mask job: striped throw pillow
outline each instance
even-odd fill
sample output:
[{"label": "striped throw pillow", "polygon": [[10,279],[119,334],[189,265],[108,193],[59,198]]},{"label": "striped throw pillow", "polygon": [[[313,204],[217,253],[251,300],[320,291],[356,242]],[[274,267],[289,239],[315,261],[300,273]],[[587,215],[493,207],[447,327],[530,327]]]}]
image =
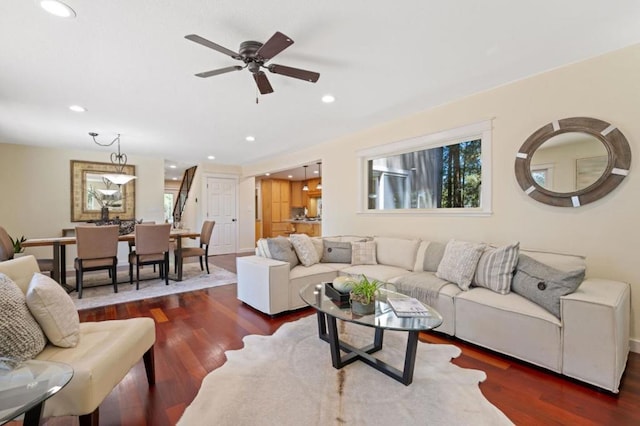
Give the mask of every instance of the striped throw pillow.
[{"label": "striped throw pillow", "polygon": [[484,287],[501,294],[506,294],[510,292],[513,275],[515,269],[518,261],[519,251],[519,241],[515,243],[501,247],[496,248],[492,247],[487,247],[479,260],[473,283],[477,286]]}]

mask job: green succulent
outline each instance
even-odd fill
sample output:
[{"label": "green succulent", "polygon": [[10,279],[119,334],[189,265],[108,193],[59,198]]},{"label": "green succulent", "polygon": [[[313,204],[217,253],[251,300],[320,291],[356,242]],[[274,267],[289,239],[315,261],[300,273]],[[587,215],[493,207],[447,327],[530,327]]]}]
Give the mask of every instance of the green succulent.
[{"label": "green succulent", "polygon": [[363,304],[368,304],[372,302],[377,294],[378,290],[382,283],[375,279],[371,281],[363,274],[362,277],[351,289],[350,296],[351,300],[359,302]]},{"label": "green succulent", "polygon": [[22,243],[26,241],[26,239],[23,235],[19,238],[15,237],[17,238],[14,239],[10,237],[11,241],[12,241],[14,253],[20,253],[24,250],[22,246]]}]

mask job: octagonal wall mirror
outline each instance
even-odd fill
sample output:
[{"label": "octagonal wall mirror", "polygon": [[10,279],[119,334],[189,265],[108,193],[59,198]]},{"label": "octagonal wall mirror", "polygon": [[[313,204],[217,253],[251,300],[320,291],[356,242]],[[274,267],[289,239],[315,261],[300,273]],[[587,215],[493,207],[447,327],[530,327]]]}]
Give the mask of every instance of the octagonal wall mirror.
[{"label": "octagonal wall mirror", "polygon": [[631,159],[631,152],[628,142],[619,129],[604,121],[592,118],[576,117],[554,121],[540,128],[528,138],[517,153],[515,167],[516,178],[523,191],[537,201],[554,206],[577,207],[600,199],[620,184],[629,171]]}]

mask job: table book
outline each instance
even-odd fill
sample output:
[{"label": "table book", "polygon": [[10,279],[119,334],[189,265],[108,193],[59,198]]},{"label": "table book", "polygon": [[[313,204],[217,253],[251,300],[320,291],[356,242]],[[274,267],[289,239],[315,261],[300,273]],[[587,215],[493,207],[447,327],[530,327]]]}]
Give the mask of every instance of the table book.
[{"label": "table book", "polygon": [[395,314],[399,317],[426,317],[430,315],[429,312],[421,302],[415,298],[388,298],[388,302]]}]

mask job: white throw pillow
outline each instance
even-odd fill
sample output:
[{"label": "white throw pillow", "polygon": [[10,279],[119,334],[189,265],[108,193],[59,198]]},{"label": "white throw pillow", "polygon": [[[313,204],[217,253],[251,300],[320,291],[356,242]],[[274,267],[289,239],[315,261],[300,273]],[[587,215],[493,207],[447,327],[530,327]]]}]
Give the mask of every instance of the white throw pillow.
[{"label": "white throw pillow", "polygon": [[52,344],[61,347],[75,347],[79,341],[79,315],[71,298],[54,280],[40,273],[35,273],[32,278],[26,296],[26,302],[29,309]]},{"label": "white throw pillow", "polygon": [[320,258],[316,249],[309,236],[305,234],[291,234],[289,238],[292,244],[299,259],[303,266],[310,266],[319,262]]},{"label": "white throw pillow", "polygon": [[462,241],[450,240],[446,245],[443,257],[438,266],[436,276],[440,278],[456,284],[463,290],[469,290],[479,260],[486,246],[485,244],[479,243],[474,243]]},{"label": "white throw pillow", "polygon": [[474,284],[478,286],[484,287],[501,294],[506,294],[510,292],[513,275],[518,260],[519,250],[519,241],[512,244],[497,248],[491,247],[487,247],[480,258],[477,267],[474,278]]},{"label": "white throw pillow", "polygon": [[351,265],[377,265],[376,252],[376,241],[361,241],[359,242],[351,242],[352,248],[352,252]]}]

